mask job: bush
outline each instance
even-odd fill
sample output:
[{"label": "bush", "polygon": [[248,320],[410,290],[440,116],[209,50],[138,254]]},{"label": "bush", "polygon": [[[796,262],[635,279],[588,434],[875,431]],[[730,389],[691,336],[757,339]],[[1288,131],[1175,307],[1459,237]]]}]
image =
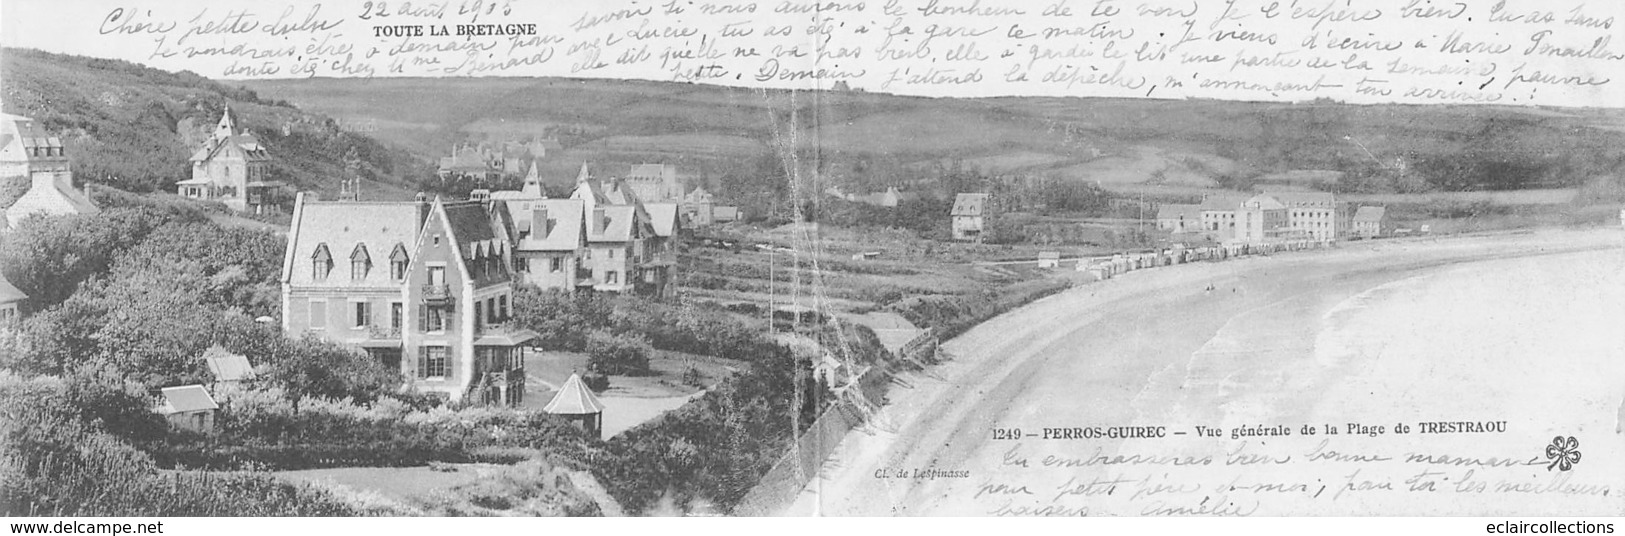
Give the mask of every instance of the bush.
[{"label": "bush", "polygon": [[379,467],[417,466],[437,462],[463,463],[513,458],[518,449],[540,452],[561,463],[576,464],[585,457],[586,438],[571,423],[544,413],[483,406],[454,410],[443,406],[425,411],[413,409],[409,404],[388,397],[370,405],[359,405],[347,400],[307,398],[295,405],[279,389],[224,392],[216,437],[206,439],[179,436],[153,451],[159,465],[219,469],[262,468],[284,470],[358,466]]},{"label": "bush", "polygon": [[[23,380],[0,371],[0,487],[0,515],[9,516],[320,516],[352,516],[360,513],[328,493],[303,486],[291,485],[261,474],[221,474],[186,471],[161,473],[149,456],[106,431],[103,419],[85,420],[75,414],[86,411],[72,406],[75,396],[63,381],[47,378]],[[97,395],[90,398],[105,401],[118,395]]]},{"label": "bush", "polygon": [[583,376],[583,382],[588,388],[596,392],[601,392],[610,388],[610,380],[608,376],[604,374],[594,373],[590,372]]},{"label": "bush", "polygon": [[589,357],[588,366],[591,371],[609,375],[647,375],[650,371],[649,355],[652,350],[647,339],[641,335],[632,333],[618,335],[602,331],[591,333],[588,339],[587,350]]}]

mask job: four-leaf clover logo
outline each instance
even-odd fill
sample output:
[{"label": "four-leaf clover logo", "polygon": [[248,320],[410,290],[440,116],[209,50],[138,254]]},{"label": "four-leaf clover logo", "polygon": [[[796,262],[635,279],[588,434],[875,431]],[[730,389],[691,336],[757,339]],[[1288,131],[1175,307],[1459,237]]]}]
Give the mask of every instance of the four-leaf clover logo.
[{"label": "four-leaf clover logo", "polygon": [[1546,457],[1553,461],[1548,466],[1548,470],[1555,468],[1565,471],[1570,471],[1574,465],[1578,464],[1581,459],[1581,455],[1577,438],[1571,436],[1567,437],[1557,436],[1546,448]]}]

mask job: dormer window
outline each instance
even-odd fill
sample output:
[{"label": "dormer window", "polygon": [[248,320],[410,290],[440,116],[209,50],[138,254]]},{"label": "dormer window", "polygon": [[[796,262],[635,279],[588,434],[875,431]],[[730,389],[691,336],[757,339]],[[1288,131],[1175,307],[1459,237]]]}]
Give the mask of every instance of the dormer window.
[{"label": "dormer window", "polygon": [[371,265],[370,258],[364,244],[357,244],[350,257],[352,269],[351,274],[351,279],[358,281],[366,278]]},{"label": "dormer window", "polygon": [[403,245],[397,244],[389,258],[391,269],[391,279],[397,281],[406,280],[409,263],[409,257]]},{"label": "dormer window", "polygon": [[313,279],[316,281],[325,281],[333,267],[333,261],[330,252],[325,244],[319,244],[312,256]]}]

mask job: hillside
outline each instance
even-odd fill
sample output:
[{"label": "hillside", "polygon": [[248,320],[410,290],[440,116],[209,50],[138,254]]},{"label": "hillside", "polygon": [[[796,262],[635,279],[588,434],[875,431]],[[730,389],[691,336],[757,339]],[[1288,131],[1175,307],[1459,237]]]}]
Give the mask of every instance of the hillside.
[{"label": "hillside", "polygon": [[1329,183],[1279,183],[1270,186],[1371,193],[1580,187],[1618,174],[1625,161],[1625,117],[1612,110],[1445,106],[1358,106],[1324,102],[1298,104],[1065,98],[933,99],[870,93],[794,93],[675,83],[532,78],[464,79],[311,79],[244,82],[252,90],[343,121],[375,125],[374,135],[428,157],[444,154],[453,143],[507,140],[551,132],[570,149],[544,167],[557,180],[568,180],[582,160],[621,162],[662,161],[684,164],[686,173],[715,185],[717,177],[742,168],[755,172],[778,144],[799,147],[805,163],[816,150],[823,178],[852,189],[871,190],[891,185],[931,186],[941,169],[956,162],[988,172],[1052,176],[1099,184],[1111,190],[1184,198],[1220,188],[1251,188],[1259,182],[1294,177],[1342,177]]},{"label": "hillside", "polygon": [[23,49],[4,49],[0,51],[0,78],[4,79],[3,111],[36,119],[46,130],[65,139],[77,179],[136,192],[172,191],[174,182],[190,177],[189,157],[229,104],[240,125],[257,134],[274,157],[271,179],[285,181],[299,188],[328,192],[337,191],[336,178],[345,173],[345,155],[353,150],[360,162],[359,171],[369,183],[363,191],[376,196],[399,197],[413,190],[404,177],[423,172],[428,164],[361,134],[346,131],[326,116],[306,112],[286,103],[261,98],[251,90],[215,82],[189,72],[170,73],[122,61],[63,55]]}]

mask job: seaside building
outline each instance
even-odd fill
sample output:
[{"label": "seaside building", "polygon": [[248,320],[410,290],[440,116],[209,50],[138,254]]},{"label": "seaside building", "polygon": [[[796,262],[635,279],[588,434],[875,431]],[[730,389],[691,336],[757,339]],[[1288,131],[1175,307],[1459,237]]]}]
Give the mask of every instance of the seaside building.
[{"label": "seaside building", "polygon": [[21,221],[34,214],[61,215],[94,213],[99,210],[86,194],[73,186],[73,177],[65,146],[59,138],[48,135],[30,118],[8,114],[0,114],[0,177],[29,177],[30,189],[1,212],[6,221],[0,223],[0,228],[15,228]]},{"label": "seaside building", "polygon": [[640,200],[651,203],[660,202],[676,202],[684,198],[684,188],[677,176],[677,167],[669,164],[645,164],[633,165],[625,177],[625,183]]},{"label": "seaside building", "polygon": [[[266,194],[280,185],[266,179],[272,158],[254,134],[238,128],[229,106],[223,113],[213,133],[191,157],[192,177],[177,183],[177,194],[183,197],[221,202],[234,210],[243,211],[249,210],[251,193],[257,202],[263,200]],[[264,211],[260,204],[253,204],[255,211]]]},{"label": "seaside building", "polygon": [[528,177],[521,190],[491,193],[491,210],[511,236],[517,278],[541,288],[631,293],[661,298],[670,296],[676,260],[676,243],[681,227],[677,203],[644,204],[634,190],[621,179],[602,180],[592,177],[589,167],[584,165],[569,199],[547,199],[542,196],[539,177]]},{"label": "seaside building", "polygon": [[1245,201],[1237,209],[1235,219],[1237,223],[1238,234],[1235,238],[1241,242],[1257,244],[1289,238],[1291,233],[1288,207],[1270,194],[1260,194]]},{"label": "seaside building", "polygon": [[1156,218],[1158,229],[1174,233],[1188,233],[1199,232],[1203,230],[1202,219],[1202,206],[1193,204],[1165,204],[1159,206]]},{"label": "seaside building", "polygon": [[1347,236],[1352,219],[1350,211],[1344,206],[1338,203],[1334,194],[1327,192],[1282,192],[1268,194],[1287,207],[1288,213],[1288,226],[1302,235],[1318,241],[1332,241]]},{"label": "seaside building", "polygon": [[988,204],[989,194],[983,193],[961,193],[956,196],[955,202],[951,210],[952,226],[952,235],[955,240],[979,242],[983,241],[990,210]]},{"label": "seaside building", "polygon": [[741,216],[737,207],[729,205],[717,205],[714,195],[701,186],[685,195],[679,205],[681,222],[686,226],[693,227],[733,222],[738,220]]},{"label": "seaside building", "polygon": [[440,158],[436,175],[443,180],[470,180],[480,184],[494,183],[501,178],[506,168],[506,161],[493,155],[488,149],[464,146],[453,146],[450,156]]},{"label": "seaside building", "polygon": [[1383,235],[1386,224],[1386,208],[1378,206],[1361,206],[1354,213],[1352,235],[1361,238],[1375,238]]},{"label": "seaside building", "polygon": [[489,404],[519,404],[522,400],[525,382],[521,347],[536,338],[535,333],[509,325],[514,284],[512,245],[507,226],[482,203],[429,201],[401,202],[316,201],[301,193],[296,200],[282,275],[283,325],[290,336],[308,333],[365,351],[388,367],[401,371],[415,390],[440,395],[454,401],[471,400]]}]

